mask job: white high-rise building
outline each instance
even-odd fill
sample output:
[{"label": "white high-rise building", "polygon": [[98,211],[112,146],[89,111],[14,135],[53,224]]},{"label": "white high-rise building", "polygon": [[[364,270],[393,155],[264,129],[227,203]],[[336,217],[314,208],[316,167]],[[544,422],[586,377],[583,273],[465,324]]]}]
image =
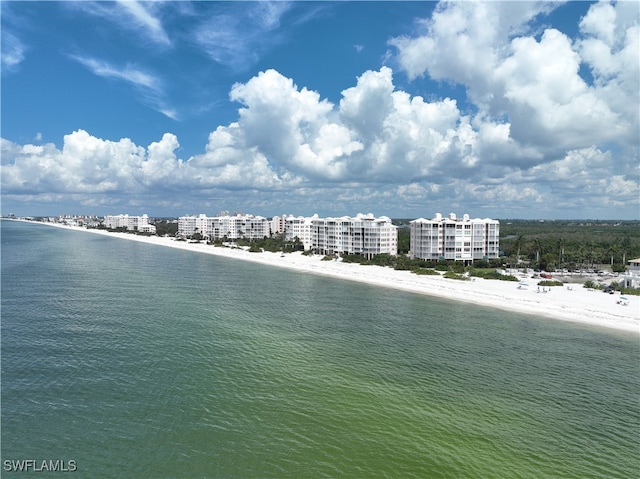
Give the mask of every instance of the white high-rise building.
[{"label": "white high-rise building", "polygon": [[271,219],[270,223],[270,227],[271,233],[275,235],[286,232],[286,215],[281,216],[275,216]]},{"label": "white high-rise building", "polygon": [[285,229],[286,233],[285,237],[287,241],[293,241],[297,238],[303,245],[305,252],[311,249],[313,245],[312,236],[312,225],[314,220],[319,218],[316,213],[313,217],[303,217],[301,216],[295,217],[291,215],[285,218]]},{"label": "white high-rise building", "polygon": [[314,218],[311,222],[311,232],[312,248],[318,252],[325,255],[346,253],[362,255],[369,259],[373,256],[379,254],[397,255],[397,228],[387,216],[376,218],[371,214],[359,214],[355,217],[344,216],[337,218]]},{"label": "white high-rise building", "polygon": [[470,219],[466,213],[461,220],[452,213],[445,218],[438,212],[432,220],[421,218],[411,221],[410,250],[411,259],[471,261],[481,259],[491,259],[499,257],[499,221],[487,218],[483,219]]},{"label": "white high-rise building", "polygon": [[145,213],[141,216],[131,216],[127,214],[122,214],[118,215],[108,215],[104,217],[103,222],[104,226],[109,229],[124,228],[130,231],[137,231],[143,233],[151,233],[155,234],[156,230],[155,226],[148,223],[148,217]]},{"label": "white high-rise building", "polygon": [[203,237],[207,235],[207,218],[205,214],[201,214],[197,216],[183,216],[178,218],[178,232],[180,236],[189,237],[195,234],[196,232],[201,234]]}]

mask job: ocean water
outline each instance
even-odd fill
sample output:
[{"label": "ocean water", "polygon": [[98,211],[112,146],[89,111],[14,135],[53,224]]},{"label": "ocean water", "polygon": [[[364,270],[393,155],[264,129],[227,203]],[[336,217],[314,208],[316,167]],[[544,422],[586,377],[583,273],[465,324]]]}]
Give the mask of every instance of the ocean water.
[{"label": "ocean water", "polygon": [[[1,373],[2,477],[44,477],[34,470],[45,460],[76,468],[75,472],[47,472],[45,477],[137,478],[632,478],[640,476],[640,347],[638,338],[625,334],[274,268],[80,232],[16,222],[1,221]],[[16,461],[34,460],[35,468],[15,473]]]}]

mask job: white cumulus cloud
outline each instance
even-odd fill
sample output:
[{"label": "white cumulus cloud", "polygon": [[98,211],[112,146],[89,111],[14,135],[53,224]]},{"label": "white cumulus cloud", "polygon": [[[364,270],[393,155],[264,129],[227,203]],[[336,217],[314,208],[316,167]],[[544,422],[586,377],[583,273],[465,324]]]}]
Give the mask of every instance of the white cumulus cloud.
[{"label": "white cumulus cloud", "polygon": [[[638,125],[638,8],[633,2],[601,3],[592,5],[580,25],[583,37],[575,42],[558,30],[549,28],[538,34],[529,30],[533,20],[542,16],[556,6],[550,2],[445,2],[439,4],[431,18],[422,20],[423,33],[415,37],[397,37],[389,42],[397,51],[397,61],[411,79],[427,74],[431,79],[451,81],[465,86],[469,99],[475,104],[483,118],[506,118],[510,126],[510,137],[525,146],[533,146],[546,155],[559,155],[564,150],[580,148],[585,137],[596,142],[622,141],[629,144],[637,139]],[[594,77],[591,85],[581,77],[580,69],[582,65],[590,66]]]}]

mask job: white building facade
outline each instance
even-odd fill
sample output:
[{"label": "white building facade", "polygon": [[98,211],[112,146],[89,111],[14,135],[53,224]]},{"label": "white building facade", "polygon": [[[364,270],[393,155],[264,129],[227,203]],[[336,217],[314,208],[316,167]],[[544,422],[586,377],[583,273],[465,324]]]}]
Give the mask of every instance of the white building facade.
[{"label": "white building facade", "polygon": [[241,214],[212,217],[208,217],[203,214],[196,216],[183,216],[178,219],[178,235],[185,237],[189,237],[199,232],[203,237],[210,240],[232,239],[246,239],[250,240],[261,239],[270,236],[270,226],[269,222],[266,218],[259,216]]},{"label": "white building facade", "polygon": [[627,272],[621,276],[619,283],[621,287],[628,288],[640,288],[640,258],[631,260],[627,262]]},{"label": "white building facade", "polygon": [[143,233],[149,233],[156,234],[156,229],[154,225],[149,224],[147,215],[145,213],[141,216],[131,216],[127,214],[121,214],[119,215],[108,215],[104,217],[103,222],[104,226],[109,229],[125,228],[129,231],[137,231]]},{"label": "white building facade", "polygon": [[313,246],[312,231],[312,225],[314,220],[319,218],[316,213],[313,217],[303,217],[301,216],[295,217],[291,215],[285,218],[285,237],[286,241],[295,241],[296,238],[302,243],[305,251],[311,250]]},{"label": "white building facade", "polygon": [[275,216],[271,219],[270,224],[271,234],[280,234],[286,232],[286,221],[287,215],[283,215],[281,216]]},{"label": "white building facade", "polygon": [[183,216],[178,218],[178,235],[185,237],[190,237],[196,233],[200,233],[204,236],[206,235],[207,227],[207,218],[205,214],[201,214],[197,216]]},{"label": "white building facade", "polygon": [[369,259],[378,254],[397,255],[397,228],[388,217],[382,216],[377,218],[370,214],[359,214],[355,217],[323,218],[313,218],[311,222],[311,237],[312,249],[318,253],[327,255],[338,254],[360,254]]},{"label": "white building facade", "polygon": [[446,218],[438,212],[433,219],[429,220],[422,218],[417,219],[410,222],[410,255],[412,259],[469,261],[485,259],[499,258],[499,221],[487,218],[483,219],[471,219],[465,214],[461,219],[452,213]]}]

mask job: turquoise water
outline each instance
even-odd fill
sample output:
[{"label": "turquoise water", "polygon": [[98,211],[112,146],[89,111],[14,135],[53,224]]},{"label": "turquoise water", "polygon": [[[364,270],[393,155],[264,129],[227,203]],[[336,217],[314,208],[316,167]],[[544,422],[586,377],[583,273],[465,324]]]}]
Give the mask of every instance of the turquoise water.
[{"label": "turquoise water", "polygon": [[[640,349],[637,336],[457,303],[402,292],[97,235],[2,220],[2,460],[75,460],[73,477],[212,478],[352,477],[357,478],[631,478],[640,475]],[[3,477],[42,477],[43,473],[3,471]],[[47,477],[69,476],[50,472]]]}]

